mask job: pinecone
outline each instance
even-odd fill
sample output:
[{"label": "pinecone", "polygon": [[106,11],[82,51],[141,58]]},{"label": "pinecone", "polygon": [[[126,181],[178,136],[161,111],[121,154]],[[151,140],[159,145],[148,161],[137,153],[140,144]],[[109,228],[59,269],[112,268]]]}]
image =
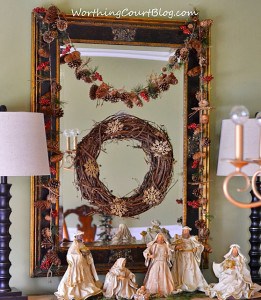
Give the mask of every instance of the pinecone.
[{"label": "pinecone", "polygon": [[198,189],[194,189],[192,192],[193,195],[198,198],[201,197],[202,197],[202,193],[201,189],[197,188]]},{"label": "pinecone", "polygon": [[64,155],[63,154],[61,151],[60,153],[56,153],[56,154],[50,156],[50,162],[52,163],[56,163],[62,160]]},{"label": "pinecone", "polygon": [[75,75],[77,80],[83,79],[84,80],[85,78],[90,76],[90,72],[86,69],[82,69],[80,70],[76,69],[75,71]]},{"label": "pinecone", "polygon": [[53,35],[53,32],[51,31],[48,31],[44,32],[43,36],[43,40],[47,43],[51,43],[55,38]]},{"label": "pinecone", "polygon": [[125,101],[129,99],[129,94],[126,92],[124,92],[119,95],[119,96],[122,101]]},{"label": "pinecone", "polygon": [[56,94],[54,93],[61,91],[62,87],[60,84],[54,81],[51,83],[51,88],[52,94]]},{"label": "pinecone", "polygon": [[82,61],[81,59],[77,59],[79,60],[74,60],[68,63],[68,66],[71,68],[77,68],[81,65]]},{"label": "pinecone", "polygon": [[177,49],[175,52],[175,56],[178,57],[180,57],[180,49]]},{"label": "pinecone", "polygon": [[44,22],[50,24],[50,23],[54,23],[58,17],[58,8],[55,6],[50,6],[47,10],[44,18]]},{"label": "pinecone", "polygon": [[133,108],[133,104],[131,100],[130,99],[129,94],[126,92],[122,92],[124,93],[120,93],[119,96],[120,100],[125,103],[128,108]]},{"label": "pinecone", "polygon": [[170,88],[170,84],[166,82],[161,82],[163,83],[159,84],[159,89],[162,91],[166,91]]},{"label": "pinecone", "polygon": [[96,92],[98,88],[98,86],[94,84],[90,87],[89,96],[91,100],[95,100],[96,98]]},{"label": "pinecone", "polygon": [[66,55],[62,55],[61,57],[60,55],[60,64],[65,64],[66,63],[65,60]]},{"label": "pinecone", "polygon": [[201,146],[204,147],[208,147],[209,146],[211,142],[209,138],[205,137],[203,137],[200,142]]},{"label": "pinecone", "polygon": [[83,75],[85,75],[83,70],[79,71],[78,72],[76,69],[75,74],[77,80],[83,79],[81,78],[85,76]]},{"label": "pinecone", "polygon": [[92,79],[88,76],[85,76],[81,78],[85,81],[84,82],[88,83],[92,83]]},{"label": "pinecone", "polygon": [[53,179],[50,179],[48,183],[48,187],[55,189],[58,189],[60,187],[60,183],[57,179],[51,178]]},{"label": "pinecone", "polygon": [[44,47],[43,47],[39,49],[38,52],[39,56],[43,57],[44,58],[49,58],[50,54],[49,50]]},{"label": "pinecone", "polygon": [[62,19],[58,20],[56,23],[57,27],[57,29],[61,31],[65,31],[67,29],[68,25],[68,23],[64,20],[60,20]]},{"label": "pinecone", "polygon": [[133,104],[131,100],[129,99],[125,99],[127,100],[122,100],[126,105],[128,108],[133,108]]},{"label": "pinecone", "polygon": [[199,179],[199,174],[198,173],[194,173],[193,175],[192,173],[192,181],[195,182],[199,182],[200,178]]},{"label": "pinecone", "polygon": [[60,118],[63,117],[64,113],[63,109],[61,108],[57,109],[56,109],[54,113],[54,117],[56,118]]},{"label": "pinecone", "polygon": [[35,207],[41,210],[49,209],[51,206],[51,202],[49,201],[43,200],[39,200],[35,202],[34,203],[34,207]]},{"label": "pinecone", "polygon": [[119,101],[117,95],[109,94],[105,95],[102,99],[105,101],[108,101],[114,103],[118,102]]}]

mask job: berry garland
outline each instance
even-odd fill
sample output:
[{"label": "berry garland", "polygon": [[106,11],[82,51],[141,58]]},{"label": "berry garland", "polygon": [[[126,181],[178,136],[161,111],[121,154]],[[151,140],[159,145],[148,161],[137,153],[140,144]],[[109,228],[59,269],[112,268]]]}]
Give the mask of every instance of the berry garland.
[{"label": "berry garland", "polygon": [[[173,166],[174,161],[172,147],[167,134],[164,130],[149,123],[149,122],[134,116],[122,113],[122,114],[113,115],[95,125],[88,135],[84,137],[77,147],[75,161],[75,166],[77,177],[77,184],[81,191],[82,197],[89,201],[89,203],[97,208],[97,212],[112,215],[123,217],[130,217],[138,215],[159,204],[162,202],[166,194],[172,178]],[[113,195],[105,185],[99,180],[99,168],[96,160],[104,143],[111,140],[135,140],[139,142],[141,148],[145,153],[150,165],[149,170],[145,176],[142,184],[133,191],[133,196],[119,198]]]}]

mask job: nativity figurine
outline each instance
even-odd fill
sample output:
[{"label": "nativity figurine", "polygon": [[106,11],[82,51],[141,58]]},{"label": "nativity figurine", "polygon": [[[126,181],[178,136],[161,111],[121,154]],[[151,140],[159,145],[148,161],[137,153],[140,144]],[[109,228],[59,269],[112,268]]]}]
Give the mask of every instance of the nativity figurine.
[{"label": "nativity figurine", "polygon": [[131,244],[136,242],[136,238],[132,236],[130,231],[126,224],[120,224],[117,232],[112,238],[111,244],[114,245],[127,244]]},{"label": "nativity figurine", "polygon": [[132,299],[136,293],[137,289],[136,279],[134,274],[125,266],[126,264],[126,258],[118,258],[117,260],[106,275],[104,284],[103,289],[103,295],[107,298],[111,298],[116,297],[116,299],[124,298],[127,299]]},{"label": "nativity figurine", "polygon": [[219,264],[217,263],[213,263],[213,270],[219,282],[215,284],[211,284],[207,293],[211,298],[216,297],[221,300],[224,300],[232,296],[236,299],[244,298],[248,299],[252,297],[255,293],[261,289],[261,286],[253,283],[251,278],[250,273],[246,265],[246,259],[243,255],[240,250],[240,246],[236,244],[232,244],[228,253],[224,255],[225,260]]},{"label": "nativity figurine", "polygon": [[171,238],[169,231],[167,229],[160,227],[161,223],[159,220],[154,219],[154,220],[151,221],[152,227],[150,227],[146,230],[148,231],[143,231],[141,234],[143,238],[143,239],[146,244],[154,240],[157,234],[159,233],[163,233],[165,237],[166,237],[169,242]]},{"label": "nativity figurine", "polygon": [[149,300],[150,296],[150,294],[147,289],[146,289],[144,285],[142,286],[137,290],[135,295],[134,296],[134,300]]},{"label": "nativity figurine", "polygon": [[184,291],[189,292],[193,292],[197,290],[204,292],[208,289],[208,284],[202,274],[200,267],[201,255],[204,249],[204,247],[198,240],[197,236],[190,235],[191,228],[185,225],[182,229],[182,234],[174,237],[172,244],[174,252],[173,255],[173,266],[171,270],[173,277],[175,287],[174,294]]},{"label": "nativity figurine", "polygon": [[79,231],[74,235],[74,240],[72,244],[68,250],[66,258],[68,263],[68,267],[58,287],[58,291],[54,293],[58,300],[86,299],[92,296],[99,295],[103,291],[99,288],[100,284],[96,271],[91,253],[82,241],[83,236],[83,232]]},{"label": "nativity figurine", "polygon": [[166,237],[162,233],[158,233],[155,237],[154,240],[149,243],[143,253],[145,260],[145,265],[148,266],[148,270],[145,276],[144,283],[145,288],[149,291],[150,294],[165,297],[171,294],[174,289],[174,284],[171,272],[170,272],[172,252],[169,243]]}]

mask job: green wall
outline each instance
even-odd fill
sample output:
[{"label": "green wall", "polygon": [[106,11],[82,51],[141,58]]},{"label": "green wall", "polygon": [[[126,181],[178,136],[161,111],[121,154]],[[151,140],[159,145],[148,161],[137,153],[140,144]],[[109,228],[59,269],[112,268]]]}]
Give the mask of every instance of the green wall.
[{"label": "green wall", "polygon": [[[243,210],[233,206],[223,197],[222,186],[223,178],[216,177],[216,169],[221,119],[227,118],[231,107],[237,104],[245,104],[249,109],[252,115],[260,109],[261,86],[260,81],[261,62],[260,58],[261,48],[260,14],[261,8],[261,0],[245,0],[165,0],[160,3],[156,0],[134,1],[118,0],[112,1],[102,0],[98,2],[93,0],[56,1],[10,0],[6,1],[2,0],[0,12],[0,34],[1,38],[0,55],[0,87],[2,103],[7,105],[9,111],[30,111],[31,45],[31,12],[34,7],[55,4],[62,10],[69,13],[72,8],[77,9],[81,7],[87,10],[95,8],[116,10],[127,8],[134,10],[143,10],[151,8],[162,8],[162,10],[191,10],[194,6],[200,10],[201,18],[210,18],[214,20],[214,24],[212,28],[212,47],[211,60],[214,79],[211,92],[212,96],[212,105],[215,109],[211,116],[211,202],[210,213],[215,216],[211,224],[211,238],[210,243],[213,248],[213,252],[210,256],[210,261],[219,262],[231,243],[237,243],[241,245],[242,251],[246,256],[249,250],[249,210]],[[10,229],[12,240],[10,244],[12,251],[10,257],[12,264],[11,271],[11,285],[29,294],[52,293],[56,290],[60,278],[29,278],[30,238],[30,178],[8,178],[13,185],[11,192],[13,196],[11,200],[12,213],[11,217],[12,225]],[[204,271],[205,278],[210,282],[216,280],[211,269]]]}]

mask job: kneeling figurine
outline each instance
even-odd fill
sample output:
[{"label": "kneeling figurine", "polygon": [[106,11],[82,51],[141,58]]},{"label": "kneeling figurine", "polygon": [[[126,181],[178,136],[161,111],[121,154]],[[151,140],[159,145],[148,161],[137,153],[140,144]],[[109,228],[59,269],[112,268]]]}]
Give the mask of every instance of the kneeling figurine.
[{"label": "kneeling figurine", "polygon": [[134,296],[137,290],[136,280],[135,276],[130,270],[125,267],[126,263],[126,258],[119,258],[114,264],[106,275],[104,284],[103,289],[103,293],[106,298],[111,298],[116,297],[116,299],[124,298],[127,299],[132,299]]},{"label": "kneeling figurine", "polygon": [[260,290],[261,286],[253,283],[251,278],[250,273],[246,265],[246,259],[240,251],[240,246],[236,244],[232,244],[228,253],[224,255],[225,260],[219,264],[213,262],[213,270],[216,276],[219,280],[219,282],[215,284],[211,284],[207,293],[211,298],[216,297],[221,300],[224,300],[232,296],[236,299],[245,298],[250,299],[254,294],[254,293]]}]

